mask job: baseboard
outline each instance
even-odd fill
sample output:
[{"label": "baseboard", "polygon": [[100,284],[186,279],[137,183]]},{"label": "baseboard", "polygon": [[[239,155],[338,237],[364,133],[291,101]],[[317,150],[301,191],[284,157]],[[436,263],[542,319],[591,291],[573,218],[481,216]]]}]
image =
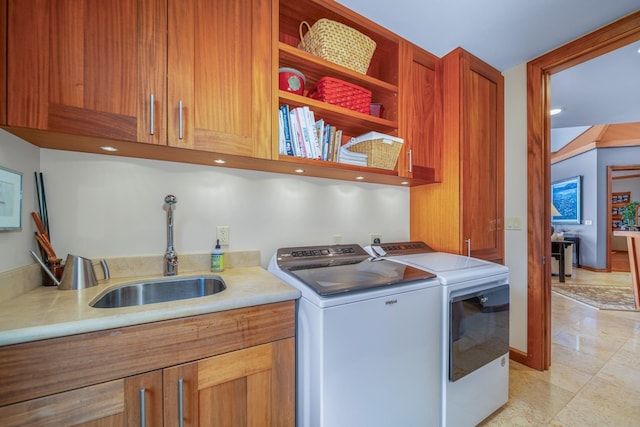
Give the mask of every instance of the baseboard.
[{"label": "baseboard", "polygon": [[584,265],[581,265],[580,268],[590,271],[595,272],[605,273],[609,272],[606,268],[604,269],[599,269],[592,267]]},{"label": "baseboard", "polygon": [[527,365],[528,355],[528,354],[519,350],[510,347],[509,350],[509,355],[510,359],[514,361],[522,364]]}]

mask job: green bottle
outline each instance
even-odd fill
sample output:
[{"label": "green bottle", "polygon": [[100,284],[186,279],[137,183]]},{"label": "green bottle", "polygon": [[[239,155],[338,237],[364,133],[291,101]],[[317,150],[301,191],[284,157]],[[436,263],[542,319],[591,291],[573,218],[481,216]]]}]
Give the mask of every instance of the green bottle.
[{"label": "green bottle", "polygon": [[211,272],[220,272],[224,271],[224,253],[221,247],[218,239],[216,243],[215,247],[211,255]]}]

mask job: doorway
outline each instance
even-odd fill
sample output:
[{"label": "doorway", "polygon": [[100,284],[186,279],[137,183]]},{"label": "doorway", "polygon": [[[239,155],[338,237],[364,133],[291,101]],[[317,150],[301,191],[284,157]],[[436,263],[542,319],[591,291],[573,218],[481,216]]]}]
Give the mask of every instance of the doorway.
[{"label": "doorway", "polygon": [[[619,220],[619,215],[614,217],[614,207],[621,206],[614,204],[613,194],[619,194],[618,190],[622,190],[640,187],[640,165],[613,165],[607,167],[607,194],[608,198],[607,207],[607,224],[611,224],[612,229],[620,227],[614,220]],[[626,238],[612,236],[612,231],[607,230],[606,249],[606,268],[607,272],[618,271],[630,272],[630,268],[627,253],[625,253],[623,258],[616,257],[619,261],[614,262],[613,254],[623,248],[628,251]],[[639,191],[629,192],[629,201],[640,199],[640,195]],[[616,186],[617,181],[627,183]]]},{"label": "doorway", "polygon": [[544,263],[551,257],[550,202],[550,106],[550,79],[551,75],[609,52],[636,41],[640,40],[640,12],[636,12],[531,61],[527,65],[527,88],[528,202],[528,274],[528,301],[527,352],[525,364],[535,369],[542,370],[548,369],[551,363],[551,284],[550,263]]}]

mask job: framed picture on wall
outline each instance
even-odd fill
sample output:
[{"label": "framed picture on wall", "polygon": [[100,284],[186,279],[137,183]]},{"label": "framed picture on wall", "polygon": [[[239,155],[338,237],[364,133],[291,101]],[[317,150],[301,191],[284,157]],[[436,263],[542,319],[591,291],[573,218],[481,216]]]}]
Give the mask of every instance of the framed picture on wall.
[{"label": "framed picture on wall", "polygon": [[553,182],[551,188],[551,199],[553,207],[555,207],[559,215],[552,216],[552,224],[572,224],[577,225],[581,224],[582,196],[582,176],[573,177]]},{"label": "framed picture on wall", "polygon": [[22,186],[22,173],[0,167],[0,230],[21,230]]}]

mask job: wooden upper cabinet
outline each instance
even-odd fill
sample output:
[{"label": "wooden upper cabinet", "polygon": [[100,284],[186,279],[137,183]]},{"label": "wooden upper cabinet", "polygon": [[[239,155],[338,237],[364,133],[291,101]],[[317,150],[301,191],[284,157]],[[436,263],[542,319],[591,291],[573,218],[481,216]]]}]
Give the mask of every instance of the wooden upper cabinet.
[{"label": "wooden upper cabinet", "polygon": [[[165,2],[158,0],[9,0],[8,13],[8,122],[10,126],[25,127],[74,134],[123,140],[159,143],[163,138],[163,115],[159,110],[163,102],[165,87],[166,44],[165,40],[166,16]],[[151,113],[150,99],[153,93],[155,100],[155,132],[150,129]]]},{"label": "wooden upper cabinet", "polygon": [[272,29],[271,2],[263,0],[214,1],[207,0],[169,0],[168,57],[168,142],[170,146],[262,158],[271,158],[271,93],[272,89],[271,70]]},{"label": "wooden upper cabinet", "polygon": [[401,135],[405,140],[398,161],[398,174],[405,177],[425,180],[429,182],[441,182],[441,157],[442,131],[441,122],[442,95],[436,75],[439,59],[426,51],[408,42],[403,40],[401,46],[400,74],[401,78],[399,86],[400,110],[399,109]]},{"label": "wooden upper cabinet", "polygon": [[500,72],[462,49],[458,48],[444,57],[439,75],[443,92],[443,110],[442,183],[411,188],[411,239],[423,240],[438,250],[467,255],[500,263],[504,261],[504,81]]}]

